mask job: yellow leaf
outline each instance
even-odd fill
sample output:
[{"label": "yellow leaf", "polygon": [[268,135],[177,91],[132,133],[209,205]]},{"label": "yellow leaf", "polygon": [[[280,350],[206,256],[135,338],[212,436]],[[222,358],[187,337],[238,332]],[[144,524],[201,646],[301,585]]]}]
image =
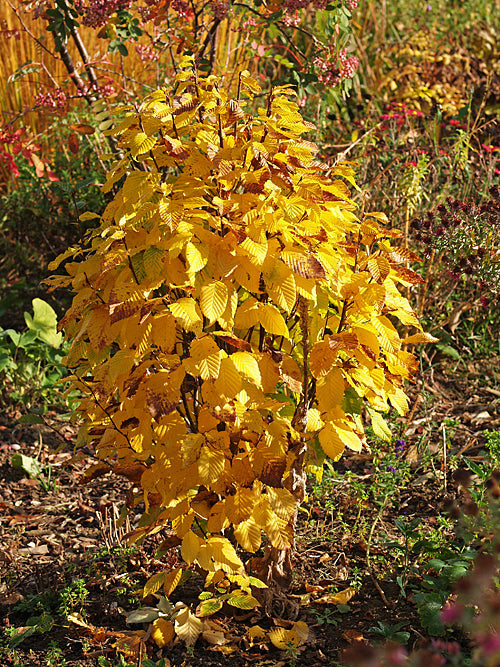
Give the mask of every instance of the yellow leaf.
[{"label": "yellow leaf", "polygon": [[309,365],[312,375],[317,379],[327,376],[330,371],[337,358],[337,351],[331,348],[328,341],[326,340],[315,343],[309,355]]},{"label": "yellow leaf", "polygon": [[172,570],[167,574],[165,576],[164,585],[163,583],[165,595],[169,597],[175,589],[179,583],[181,579],[182,575],[182,568],[178,567]]},{"label": "yellow leaf", "polygon": [[253,609],[260,604],[256,598],[249,594],[244,594],[236,595],[232,594],[231,596],[227,598],[227,603],[232,606],[242,609],[246,610]]},{"label": "yellow leaf", "polygon": [[149,152],[153,148],[156,143],[156,138],[153,136],[149,137],[143,132],[136,132],[133,137],[131,143],[130,141],[130,146],[132,157],[136,158],[138,155],[143,154]]},{"label": "yellow leaf", "polygon": [[322,448],[326,455],[330,457],[334,461],[339,460],[343,453],[345,447],[343,442],[340,438],[333,424],[330,421],[319,433],[319,440]]},{"label": "yellow leaf", "polygon": [[250,627],[247,631],[246,634],[250,641],[250,645],[253,645],[263,640],[267,637],[267,631],[258,625]]},{"label": "yellow leaf", "polygon": [[175,319],[170,312],[166,311],[153,317],[150,338],[151,343],[159,348],[162,352],[169,353],[173,350],[176,340],[176,326]]},{"label": "yellow leaf", "polygon": [[190,350],[190,356],[197,366],[198,372],[203,380],[216,379],[219,375],[221,360],[220,350],[216,343],[211,336],[203,336],[202,338],[196,339],[191,343]]},{"label": "yellow leaf", "polygon": [[396,330],[388,318],[384,316],[380,316],[372,319],[372,326],[376,329],[381,347],[389,352],[395,352],[399,350],[401,345],[401,341]]},{"label": "yellow leaf", "polygon": [[164,584],[166,573],[164,572],[159,572],[149,578],[144,587],[143,592],[143,598],[154,593],[161,588]]},{"label": "yellow leaf", "polygon": [[426,332],[419,332],[409,336],[401,341],[405,344],[430,343],[434,343],[439,342],[439,339]]},{"label": "yellow leaf", "polygon": [[321,418],[321,414],[318,409],[312,408],[307,411],[307,432],[312,433],[320,430],[325,425]]},{"label": "yellow leaf", "polygon": [[263,328],[269,333],[273,335],[289,338],[290,336],[287,326],[283,317],[277,308],[269,304],[265,304],[259,303],[258,306],[259,321]]},{"label": "yellow leaf", "polygon": [[202,446],[198,461],[198,472],[201,483],[208,487],[212,484],[217,481],[224,471],[225,459],[224,453],[220,451],[213,451],[206,446]]},{"label": "yellow leaf", "polygon": [[170,310],[176,319],[180,326],[188,331],[192,331],[197,335],[201,334],[203,326],[203,322],[200,310],[195,300],[190,297],[183,297],[169,306]]},{"label": "yellow leaf", "polygon": [[195,274],[202,270],[208,261],[208,248],[204,246],[190,242],[186,243],[186,258],[189,264],[189,274]]},{"label": "yellow leaf", "polygon": [[269,632],[269,637],[273,645],[280,650],[287,650],[291,646],[298,647],[304,644],[307,640],[309,632],[307,624],[301,621],[297,621],[290,629],[279,627]]},{"label": "yellow leaf", "polygon": [[331,411],[340,406],[344,395],[345,385],[343,374],[340,368],[334,366],[325,377],[321,378],[317,381],[317,395],[319,408],[323,413]]},{"label": "yellow leaf", "polygon": [[244,377],[260,387],[261,385],[261,376],[258,361],[253,354],[246,352],[237,352],[232,354],[229,358],[233,363],[238,372]]},{"label": "yellow leaf", "polygon": [[184,536],[181,547],[181,554],[184,561],[189,565],[194,562],[200,550],[201,546],[203,542],[196,534],[190,531]]},{"label": "yellow leaf", "polygon": [[276,305],[288,313],[290,313],[294,306],[296,301],[297,295],[295,280],[294,275],[290,269],[281,262],[277,262],[271,275],[268,287],[269,296]]},{"label": "yellow leaf", "polygon": [[300,393],[302,390],[302,372],[297,362],[290,355],[283,355],[279,368],[281,378],[285,383],[293,392]]},{"label": "yellow leaf", "polygon": [[225,312],[228,300],[228,288],[222,281],[213,281],[212,282],[205,284],[201,287],[200,306],[202,313],[206,316],[209,321],[209,324],[212,324]]},{"label": "yellow leaf", "polygon": [[158,647],[162,648],[171,642],[174,636],[174,626],[172,622],[161,617],[153,620],[152,626],[151,637]]},{"label": "yellow leaf", "polygon": [[351,587],[337,593],[332,593],[326,594],[315,600],[315,602],[323,604],[345,605],[350,601],[355,594],[355,589]]},{"label": "yellow leaf", "polygon": [[254,553],[260,548],[262,537],[260,528],[252,517],[242,522],[234,528],[234,536],[243,549],[249,552]]},{"label": "yellow leaf", "polygon": [[232,400],[240,392],[242,385],[242,378],[236,366],[231,358],[223,358],[220,365],[219,375],[215,383],[215,388],[217,392],[228,400]]},{"label": "yellow leaf", "polygon": [[357,452],[361,451],[362,447],[362,442],[358,435],[348,426],[343,422],[338,422],[333,425],[336,431],[344,445]]},{"label": "yellow leaf", "polygon": [[255,298],[252,297],[245,300],[237,309],[234,319],[234,324],[235,328],[248,329],[258,324],[259,322],[259,304]]},{"label": "yellow leaf", "polygon": [[372,427],[375,435],[380,438],[388,442],[390,442],[392,438],[392,434],[390,429],[386,422],[382,416],[379,412],[370,408],[366,408],[371,418]]},{"label": "yellow leaf", "polygon": [[286,521],[288,521],[297,510],[298,504],[297,500],[289,490],[285,488],[277,488],[267,487],[267,495],[270,505],[277,516]]},{"label": "yellow leaf", "polygon": [[186,607],[177,613],[175,617],[175,632],[178,637],[185,642],[186,646],[193,646],[196,642],[203,629],[203,622],[199,619]]}]

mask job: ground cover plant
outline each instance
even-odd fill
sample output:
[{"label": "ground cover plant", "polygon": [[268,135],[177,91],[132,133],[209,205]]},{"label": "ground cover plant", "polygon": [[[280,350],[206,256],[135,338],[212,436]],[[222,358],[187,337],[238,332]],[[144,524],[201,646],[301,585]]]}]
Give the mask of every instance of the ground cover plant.
[{"label": "ground cover plant", "polygon": [[[137,39],[163,54],[151,63],[142,84],[130,68],[139,55],[129,34],[122,66],[103,62],[93,39],[102,27],[101,46],[118,45],[138,6],[130,4],[130,16],[102,14],[103,26],[84,28],[87,7],[58,2],[55,12],[74,6],[90,59],[79,64],[72,30],[62,40],[86,88],[89,67],[115,69],[112,78],[137,88],[86,102],[60,62],[57,87],[34,90],[27,63],[11,81],[26,97],[15,113],[29,111],[38,92],[66,95],[64,106],[21,115],[4,144],[10,176],[2,201],[1,243],[6,249],[1,304],[3,378],[0,453],[2,471],[1,662],[10,665],[326,664],[355,665],[415,664],[480,665],[499,663],[497,584],[499,383],[498,312],[498,117],[495,108],[498,22],[491,2],[434,2],[424,8],[374,2],[306,8],[233,7],[222,17],[207,6],[199,16],[198,36],[218,26],[195,65],[181,56],[193,46],[192,16],[178,19],[179,7],[151,6],[173,22]],[[378,351],[346,334],[380,318],[391,318],[392,344],[411,335],[412,310],[438,343]],[[48,263],[70,245],[76,248],[65,260],[80,297],[73,303],[64,285],[49,295],[38,282],[49,274]],[[70,369],[80,373],[80,396],[68,388],[59,345],[48,301],[65,321],[68,336],[80,335],[69,352]],[[377,368],[408,396],[408,413],[377,396]],[[360,60],[349,97],[333,71],[341,53]],[[158,446],[183,452],[175,470],[184,498],[177,498]],[[311,219],[328,211],[330,226],[315,236],[293,209],[299,198]],[[256,237],[258,224],[249,211],[263,211],[270,201],[276,231]],[[19,14],[32,33],[43,37],[48,19],[37,2],[34,15]],[[399,384],[390,355],[409,361],[415,355],[412,383]],[[220,313],[216,290],[236,293],[236,312]],[[232,235],[238,238],[231,247],[248,274],[220,259]],[[256,19],[248,38],[234,31],[240,11]],[[185,374],[176,384],[150,388],[157,375]],[[347,427],[353,435],[338,461],[323,461],[324,449],[336,459]],[[340,372],[345,386],[328,393],[317,390]],[[158,71],[167,94],[140,102],[157,83]],[[273,280],[275,270],[293,276],[297,306],[291,304],[290,280]],[[383,310],[366,314],[381,287],[386,291]],[[81,399],[84,422],[69,421],[75,399]],[[385,238],[358,244],[369,225]],[[42,137],[15,130],[30,123],[45,130]],[[300,419],[305,395],[311,409],[305,433]],[[230,87],[206,73],[226,74],[236,67]],[[117,151],[123,162],[101,189]],[[354,282],[359,289],[348,309],[345,288]],[[390,314],[390,299],[399,299],[401,323]],[[176,319],[174,328],[155,328],[154,319]],[[130,402],[137,422],[120,417]],[[386,292],[397,275],[412,279]],[[161,444],[173,421],[180,432]],[[106,248],[117,263],[97,261]],[[285,429],[271,443],[275,421]],[[227,374],[230,359],[244,364]],[[266,259],[259,260],[258,245],[267,246]],[[83,253],[75,246],[86,232]]]}]

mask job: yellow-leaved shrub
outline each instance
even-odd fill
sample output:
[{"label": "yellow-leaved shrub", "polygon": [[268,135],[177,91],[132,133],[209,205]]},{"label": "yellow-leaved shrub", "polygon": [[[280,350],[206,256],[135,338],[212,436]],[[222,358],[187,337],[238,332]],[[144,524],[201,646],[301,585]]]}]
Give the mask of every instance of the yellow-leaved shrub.
[{"label": "yellow-leaved shrub", "polygon": [[[385,227],[385,215],[372,213],[358,217],[347,183],[354,185],[353,168],[346,162],[331,168],[315,159],[316,146],[300,136],[312,128],[301,116],[289,86],[275,87],[255,114],[248,111],[260,86],[245,72],[240,73],[237,95],[231,99],[218,78],[198,76],[189,60],[183,60],[172,89],[153,92],[139,104],[125,108],[123,120],[112,130],[122,154],[109,173],[103,190],[119,189],[85,244],[64,253],[51,268],[66,260],[67,275],[51,278],[53,286],[70,285],[76,296],[60,325],[71,345],[65,361],[84,397],[77,412],[84,420],[78,443],[93,443],[100,457],[139,482],[146,514],[129,539],[137,541],[167,528],[175,533],[184,563],[206,571],[208,583],[227,579],[237,586],[231,603],[246,609],[256,603],[249,590],[257,581],[246,573],[239,548],[255,554],[265,536],[266,554],[257,573],[269,585],[278,572],[271,564],[281,563],[281,585],[285,586],[297,508],[304,495],[306,465],[320,473],[325,455],[337,461],[346,447],[359,452],[365,443],[362,415],[365,406],[377,435],[387,436],[388,428],[380,413],[394,407],[400,415],[408,409],[403,383],[417,367],[413,355],[406,351],[394,322],[419,328],[418,320],[398,287],[414,284],[419,278],[405,266],[413,253],[390,244],[399,233]],[[181,579],[179,569],[155,577],[154,590],[163,585],[168,595]]]}]

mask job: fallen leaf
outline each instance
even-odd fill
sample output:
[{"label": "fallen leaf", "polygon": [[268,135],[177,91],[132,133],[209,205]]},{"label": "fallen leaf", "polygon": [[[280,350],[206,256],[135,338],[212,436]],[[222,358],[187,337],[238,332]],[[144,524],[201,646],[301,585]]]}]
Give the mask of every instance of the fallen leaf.
[{"label": "fallen leaf", "polygon": [[203,625],[202,621],[192,614],[188,608],[186,607],[176,614],[175,619],[175,629],[177,636],[185,642],[186,646],[193,646],[203,630]]},{"label": "fallen leaf", "polygon": [[343,638],[350,643],[356,643],[361,642],[366,643],[366,640],[363,635],[359,632],[355,630],[346,630],[342,635]]},{"label": "fallen leaf", "polygon": [[294,623],[291,629],[287,629],[279,627],[269,632],[269,637],[273,645],[280,650],[285,650],[289,649],[291,645],[296,648],[304,644],[307,640],[309,633],[309,629],[306,623],[301,621],[299,621]]},{"label": "fallen leaf", "polygon": [[171,642],[175,633],[173,623],[163,618],[157,618],[152,624],[151,638],[159,648],[162,648]]},{"label": "fallen leaf", "polygon": [[351,587],[337,593],[330,593],[326,594],[315,600],[315,603],[340,605],[347,604],[351,598],[355,595],[355,590]]}]

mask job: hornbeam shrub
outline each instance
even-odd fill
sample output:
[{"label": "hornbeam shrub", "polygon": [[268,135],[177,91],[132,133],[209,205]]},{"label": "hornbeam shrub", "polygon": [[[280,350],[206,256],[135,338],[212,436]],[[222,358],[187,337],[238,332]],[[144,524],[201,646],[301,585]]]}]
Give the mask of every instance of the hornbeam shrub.
[{"label": "hornbeam shrub", "polygon": [[286,589],[291,579],[290,556],[298,507],[304,497],[307,465],[320,476],[325,455],[337,461],[346,448],[359,452],[365,444],[363,415],[370,419],[375,434],[387,438],[391,434],[381,414],[392,406],[401,416],[408,409],[403,383],[416,370],[416,360],[404,345],[427,339],[421,332],[402,340],[395,325],[421,327],[399,285],[407,287],[420,279],[406,265],[414,254],[391,244],[401,234],[384,226],[387,220],[381,213],[358,214],[347,184],[355,186],[352,166],[342,162],[331,168],[315,158],[316,146],[301,137],[313,127],[302,119],[291,86],[275,87],[256,111],[259,86],[245,70],[240,73],[236,98],[229,98],[222,79],[198,76],[190,59],[183,59],[172,88],[155,91],[138,104],[124,108],[124,118],[112,131],[122,155],[107,175],[104,191],[118,190],[87,242],[60,255],[53,268],[63,261],[68,275],[52,277],[52,286],[71,285],[75,299],[60,324],[71,344],[66,362],[83,397],[77,413],[83,420],[78,443],[93,444],[102,460],[137,483],[136,505],[145,502],[141,522],[128,537],[134,542],[161,531],[167,538],[161,549],[180,546],[183,565],[156,575],[145,587],[145,593],[163,589],[170,596],[186,566],[204,572],[207,585],[218,584],[224,595],[204,599],[199,614],[214,613],[225,601],[246,609],[258,604],[251,587],[268,585],[255,593],[261,601]]}]

